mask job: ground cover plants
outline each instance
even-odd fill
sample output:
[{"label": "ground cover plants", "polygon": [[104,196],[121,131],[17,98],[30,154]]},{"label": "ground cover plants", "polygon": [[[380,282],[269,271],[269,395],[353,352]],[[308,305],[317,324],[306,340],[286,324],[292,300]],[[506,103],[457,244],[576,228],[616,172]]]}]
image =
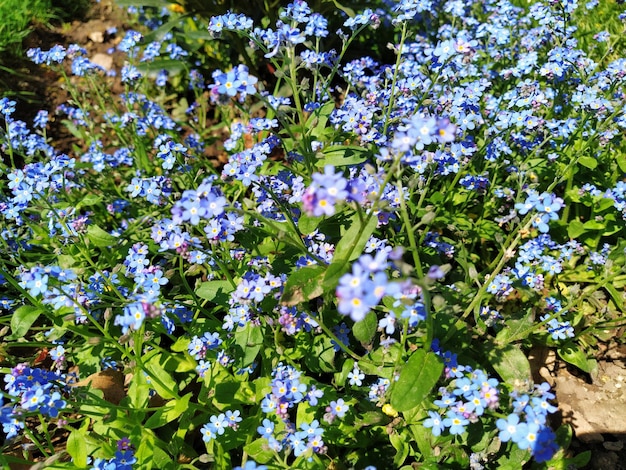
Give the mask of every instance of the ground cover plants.
[{"label": "ground cover plants", "polygon": [[[533,378],[527,354],[534,345],[549,347],[581,373],[594,371],[594,346],[623,325],[625,272],[626,160],[624,152],[626,59],[620,57],[624,16],[616,3],[545,1],[519,7],[505,1],[405,1],[384,3],[359,12],[344,8],[341,30],[329,30],[327,19],[300,0],[280,8],[276,24],[256,24],[242,13],[211,16],[204,29],[177,43],[169,30],[184,10],[170,7],[167,19],[148,17],[156,32],[114,31],[128,60],[118,74],[126,91],[119,97],[110,95],[112,74],[91,62],[79,46],[29,50],[29,58],[64,75],[72,98],[54,113],[79,140],[70,152],[60,153],[49,142],[46,130],[50,114],[42,110],[30,124],[14,118],[16,102],[2,98],[0,307],[3,317],[1,356],[4,378],[0,417],[5,438],[5,463],[37,461],[42,468],[299,468],[562,468],[584,466],[590,455],[567,452],[572,429],[553,419],[556,398],[549,384]],[[246,64],[222,58],[222,68],[203,75],[197,67],[198,40],[219,51],[220,44],[245,44]],[[347,52],[379,28],[394,36],[392,64]],[[607,30],[590,31],[589,15],[608,15]],[[225,159],[219,165],[207,156],[217,145]],[[332,51],[323,47],[330,36],[340,47]]]}]

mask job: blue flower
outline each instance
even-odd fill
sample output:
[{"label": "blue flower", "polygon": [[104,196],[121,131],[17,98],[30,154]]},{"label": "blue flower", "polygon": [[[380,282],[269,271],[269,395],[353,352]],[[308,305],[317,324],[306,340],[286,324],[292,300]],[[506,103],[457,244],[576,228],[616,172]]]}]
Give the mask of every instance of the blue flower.
[{"label": "blue flower", "polygon": [[272,436],[274,431],[275,425],[273,422],[266,418],[265,420],[264,418],[262,425],[257,428],[257,432],[263,437],[268,439]]},{"label": "blue flower", "polygon": [[335,401],[331,401],[327,410],[331,415],[336,416],[340,418],[343,418],[350,407],[345,403],[343,399],[339,398],[339,399]]},{"label": "blue flower", "polygon": [[469,423],[469,420],[463,417],[463,416],[452,410],[448,410],[446,413],[446,417],[442,423],[447,429],[448,427],[451,434],[461,434],[466,431],[466,427]]},{"label": "blue flower", "polygon": [[431,428],[431,430],[434,436],[439,436],[445,427],[441,418],[440,414],[432,411],[428,411],[429,417],[423,422],[423,426],[427,428]]},{"label": "blue flower", "polygon": [[499,439],[503,442],[507,442],[511,440],[514,442],[518,442],[522,437],[523,433],[525,432],[524,423],[520,423],[520,418],[518,414],[512,413],[505,419],[500,418],[496,421],[496,425],[499,430]]}]

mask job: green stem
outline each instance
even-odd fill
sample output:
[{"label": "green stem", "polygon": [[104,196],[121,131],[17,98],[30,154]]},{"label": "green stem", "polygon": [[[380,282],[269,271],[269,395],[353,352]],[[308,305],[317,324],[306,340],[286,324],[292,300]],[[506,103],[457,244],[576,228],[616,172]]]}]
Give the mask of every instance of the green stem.
[{"label": "green stem", "polygon": [[[511,254],[520,242],[522,238],[522,234],[531,226],[532,218],[529,214],[523,222],[517,232],[514,239],[506,247],[505,245],[494,262],[498,262],[496,266],[490,274],[490,278],[492,278],[499,274],[509,259]],[[465,320],[482,301],[488,287],[489,283],[485,282],[478,290],[478,291],[468,306],[463,313],[457,320],[454,326],[465,325]],[[450,328],[450,329],[442,341],[444,345],[454,334],[456,328]]]},{"label": "green stem", "polygon": [[399,72],[399,68],[401,63],[403,47],[406,39],[407,33],[407,23],[406,21],[402,23],[402,27],[400,43],[398,47],[396,60],[391,86],[389,101],[385,111],[384,121],[384,125],[382,134],[386,137],[387,133],[388,127],[390,123],[389,119],[394,105],[395,97],[395,91]]}]

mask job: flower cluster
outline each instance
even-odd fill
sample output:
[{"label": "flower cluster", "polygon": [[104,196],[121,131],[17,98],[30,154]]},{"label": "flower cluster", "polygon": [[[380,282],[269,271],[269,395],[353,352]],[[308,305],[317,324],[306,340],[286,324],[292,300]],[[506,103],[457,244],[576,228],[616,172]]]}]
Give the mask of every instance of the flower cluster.
[{"label": "flower cluster", "polygon": [[347,315],[355,322],[363,319],[371,309],[377,305],[385,295],[392,296],[400,291],[400,285],[395,282],[390,282],[385,271],[389,265],[387,251],[381,250],[373,256],[368,254],[362,255],[352,266],[352,273],[341,276],[336,292],[338,303],[337,310],[343,315]]},{"label": "flower cluster", "polygon": [[554,220],[558,220],[558,212],[563,206],[563,199],[554,195],[547,193],[538,194],[534,191],[530,191],[527,199],[522,203],[515,204],[515,207],[520,215],[524,215],[533,209],[539,213],[532,218],[532,225],[538,229],[542,233],[547,233],[549,229],[548,223]]},{"label": "flower cluster", "polygon": [[239,410],[232,411],[228,409],[226,412],[211,416],[209,422],[204,425],[201,430],[203,440],[207,443],[216,438],[224,434],[226,429],[230,428],[236,430],[237,430],[239,424],[242,420]]},{"label": "flower cluster", "polygon": [[59,412],[68,406],[62,396],[66,379],[65,375],[39,368],[33,368],[25,364],[20,364],[10,370],[12,371],[4,376],[5,389],[14,405],[3,405],[0,401],[0,421],[7,439],[16,436],[20,430],[24,428],[24,420],[31,413],[37,413],[52,418],[58,418]]},{"label": "flower cluster", "polygon": [[[298,432],[289,415],[291,409],[301,403],[306,402],[311,406],[316,406],[319,398],[323,397],[323,392],[314,386],[308,386],[300,381],[301,373],[292,367],[280,364],[272,371],[271,393],[267,394],[261,404],[261,408],[264,413],[277,416],[281,422],[279,428],[271,418],[264,418],[262,425],[258,427],[257,432],[264,438],[268,440],[268,444],[271,449],[278,451],[289,449],[298,457],[309,450],[316,453],[325,453],[326,449],[322,437],[324,431],[317,420],[302,423]],[[329,412],[334,416],[343,416],[348,407],[342,402],[331,402]]]},{"label": "flower cluster", "polygon": [[317,216],[325,215],[330,216],[335,213],[335,206],[338,202],[345,201],[348,196],[348,182],[341,173],[335,173],[335,169],[331,166],[326,166],[323,174],[317,173],[313,173],[313,182],[307,189],[302,197],[304,210],[310,215]]},{"label": "flower cluster", "polygon": [[[502,385],[497,379],[490,377],[482,370],[458,364],[456,354],[438,352],[446,361],[445,375],[448,380],[445,386],[440,388],[441,397],[433,402],[440,410],[428,412],[429,416],[422,424],[430,429],[435,437],[446,431],[453,435],[464,434],[471,423],[478,422],[485,414],[494,414],[504,405],[500,390]],[[514,391],[509,394],[513,411],[506,419],[500,417],[496,422],[500,440],[504,443],[512,441],[521,449],[530,451],[537,462],[544,462],[550,459],[558,449],[555,435],[547,423],[547,415],[558,409],[549,402],[556,397],[551,393],[549,384],[544,383],[536,386],[527,394]],[[437,350],[437,343],[432,346]]]}]

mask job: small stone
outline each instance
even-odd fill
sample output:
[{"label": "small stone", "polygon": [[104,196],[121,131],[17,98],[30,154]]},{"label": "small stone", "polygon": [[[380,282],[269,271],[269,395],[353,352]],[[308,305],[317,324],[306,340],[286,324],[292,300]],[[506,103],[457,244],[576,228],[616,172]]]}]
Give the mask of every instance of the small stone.
[{"label": "small stone", "polygon": [[91,58],[91,62],[102,67],[106,70],[110,70],[112,68],[113,64],[113,57],[107,54],[101,53],[97,53]]},{"label": "small stone", "polygon": [[609,451],[615,451],[617,452],[622,450],[624,446],[624,442],[622,441],[604,441],[603,444],[604,448]]},{"label": "small stone", "polygon": [[88,37],[92,42],[97,43],[103,43],[104,41],[104,35],[102,31],[92,31],[94,32],[89,33]]}]

